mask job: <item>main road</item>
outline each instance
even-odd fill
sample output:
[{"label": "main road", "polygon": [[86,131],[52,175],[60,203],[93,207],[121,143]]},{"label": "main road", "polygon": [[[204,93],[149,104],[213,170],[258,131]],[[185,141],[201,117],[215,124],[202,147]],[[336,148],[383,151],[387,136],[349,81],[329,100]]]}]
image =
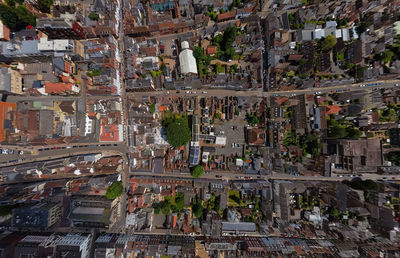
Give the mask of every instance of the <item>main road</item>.
[{"label": "main road", "polygon": [[[92,153],[101,153],[108,156],[115,154],[115,155],[119,155],[126,156],[128,149],[126,145],[122,143],[75,143],[71,144],[67,144],[39,146],[20,146],[2,145],[2,149],[13,149],[15,154],[0,154],[0,167],[9,166],[13,165],[58,158],[66,157],[74,155],[80,155]],[[24,154],[18,154],[18,150],[22,150]]]},{"label": "main road", "polygon": [[[364,83],[349,84],[333,86],[305,89],[298,89],[286,91],[271,91],[265,92],[260,89],[256,90],[241,91],[221,89],[198,89],[171,91],[163,90],[165,91],[137,92],[130,92],[126,94],[129,96],[135,97],[150,96],[159,96],[163,95],[174,96],[223,96],[221,97],[230,96],[239,96],[258,97],[265,96],[263,97],[274,96],[292,96],[304,94],[317,94],[353,91],[363,90],[367,90],[396,87],[396,85],[400,85],[400,80],[378,80],[380,81],[375,81]],[[363,86],[369,84],[373,86]]]},{"label": "main road", "polygon": [[[299,181],[322,181],[339,182],[345,180],[350,180],[354,178],[349,176],[333,176],[329,177],[321,176],[296,176],[288,174],[278,173],[274,173],[270,175],[252,175],[227,171],[220,171],[213,173],[205,173],[198,179],[193,180],[206,180],[239,181],[264,180],[276,180]],[[149,172],[134,171],[130,173],[131,177],[171,178],[184,179],[194,179],[189,173],[169,173],[157,174]],[[372,173],[373,174],[363,174],[357,177],[363,180],[368,180],[366,179],[375,180],[399,180],[400,178],[398,175],[394,179],[386,175],[380,175]]]}]

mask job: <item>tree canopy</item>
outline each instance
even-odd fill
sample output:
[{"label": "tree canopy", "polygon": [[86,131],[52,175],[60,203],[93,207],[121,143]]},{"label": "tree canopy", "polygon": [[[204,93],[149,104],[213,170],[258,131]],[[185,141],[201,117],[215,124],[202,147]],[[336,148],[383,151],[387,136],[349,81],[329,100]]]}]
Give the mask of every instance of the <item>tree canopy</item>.
[{"label": "tree canopy", "polygon": [[203,58],[205,57],[203,49],[199,46],[195,46],[193,49],[193,54],[196,59],[197,63],[198,62],[205,59]]},{"label": "tree canopy", "polygon": [[237,33],[237,30],[236,26],[229,26],[224,32],[222,37],[221,48],[221,49],[225,51],[232,47],[233,42],[235,41]]},{"label": "tree canopy", "polygon": [[354,180],[347,183],[350,187],[354,189],[359,190],[369,191],[370,190],[379,191],[380,187],[378,183],[369,179],[368,179],[364,181],[362,180]]},{"label": "tree canopy", "polygon": [[251,126],[254,126],[260,123],[259,120],[259,119],[256,114],[257,113],[252,114],[254,113],[248,113],[247,115],[246,113],[246,118],[248,122]]},{"label": "tree canopy", "polygon": [[363,16],[356,24],[357,25],[356,30],[357,34],[360,35],[366,31],[371,24],[367,17]]},{"label": "tree canopy", "polygon": [[160,210],[164,215],[168,215],[171,211],[174,212],[178,212],[183,210],[184,208],[184,194],[179,192],[177,192],[175,196],[165,196],[163,201],[154,204],[153,207],[155,210],[155,214],[159,214]]},{"label": "tree canopy", "polygon": [[106,192],[106,196],[107,198],[112,200],[118,197],[123,193],[123,189],[122,182],[118,181],[114,181],[107,189]]},{"label": "tree canopy", "polygon": [[322,147],[320,142],[319,144],[318,138],[316,135],[312,134],[308,134],[301,137],[300,138],[299,143],[303,151],[303,155],[307,153],[312,155],[314,157],[318,156],[320,152],[321,147]]},{"label": "tree canopy", "polygon": [[53,4],[53,0],[40,0],[38,1],[39,7],[43,12],[50,13],[50,9]]},{"label": "tree canopy", "polygon": [[196,178],[198,178],[202,176],[204,172],[204,170],[203,166],[199,165],[196,165],[191,171],[191,175]]},{"label": "tree canopy", "polygon": [[394,55],[394,53],[392,51],[388,50],[389,51],[385,51],[379,55],[379,60],[383,62],[383,63],[387,63],[391,61]]},{"label": "tree canopy", "polygon": [[5,4],[0,4],[0,18],[4,24],[8,27],[13,30],[18,30],[23,28],[29,25],[35,26],[36,24],[36,17],[26,9],[26,7],[22,5],[18,5],[17,7],[11,6],[11,7]]},{"label": "tree canopy", "polygon": [[328,36],[321,41],[321,50],[323,51],[327,51],[331,49],[336,45],[337,41],[335,37],[331,34],[328,35]]},{"label": "tree canopy", "polygon": [[188,143],[190,141],[191,137],[191,131],[189,127],[189,124],[188,119],[186,115],[181,116],[177,114],[173,114],[170,116],[166,116],[163,121],[165,128],[166,126],[166,131],[167,139],[170,144],[175,147],[179,147],[184,145]]},{"label": "tree canopy", "polygon": [[398,166],[400,166],[400,152],[389,152],[386,156],[387,160],[391,162],[395,165]]},{"label": "tree canopy", "polygon": [[192,211],[195,216],[196,217],[198,218],[202,216],[203,212],[203,209],[202,202],[198,196],[196,195],[192,204]]},{"label": "tree canopy", "polygon": [[90,12],[88,16],[90,20],[97,21],[99,19],[99,15],[97,13],[91,12]]},{"label": "tree canopy", "polygon": [[155,104],[153,103],[151,104],[150,104],[149,108],[149,112],[152,114],[156,113],[155,112]]},{"label": "tree canopy", "polygon": [[362,133],[359,129],[355,127],[351,124],[346,121],[338,121],[334,119],[328,119],[328,136],[334,138],[347,138],[356,139],[360,137],[361,137]]}]

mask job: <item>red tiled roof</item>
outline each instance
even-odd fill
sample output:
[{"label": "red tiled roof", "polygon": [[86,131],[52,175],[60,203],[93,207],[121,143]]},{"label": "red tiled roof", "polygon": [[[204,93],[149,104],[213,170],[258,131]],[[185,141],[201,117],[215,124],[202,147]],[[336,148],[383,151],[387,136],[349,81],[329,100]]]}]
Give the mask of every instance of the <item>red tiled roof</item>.
[{"label": "red tiled roof", "polygon": [[61,80],[65,83],[69,83],[70,79],[68,76],[61,76]]},{"label": "red tiled roof", "polygon": [[7,40],[8,42],[10,39],[10,29],[6,26],[4,25],[0,22],[1,25],[0,26],[4,27],[2,28],[3,32],[3,39]]},{"label": "red tiled roof", "polygon": [[231,19],[235,18],[236,14],[236,12],[234,11],[230,11],[222,14],[219,14],[217,17],[217,21],[219,21],[227,19]]},{"label": "red tiled roof", "polygon": [[327,109],[326,114],[329,115],[334,114],[338,114],[341,109],[339,106],[335,105],[331,105],[326,107]]},{"label": "red tiled roof", "polygon": [[279,106],[286,102],[289,98],[287,97],[280,97],[275,99],[275,103]]},{"label": "red tiled roof", "polygon": [[295,54],[291,54],[288,59],[290,61],[296,61],[300,60],[303,56],[304,55]]},{"label": "red tiled roof", "polygon": [[263,144],[265,140],[265,133],[264,129],[260,128],[252,128],[247,131],[248,139],[248,143],[254,145],[256,145]]},{"label": "red tiled roof", "polygon": [[168,110],[168,107],[163,105],[161,106],[159,106],[158,109],[160,112]]},{"label": "red tiled roof", "polygon": [[4,128],[4,120],[6,119],[8,119],[13,116],[8,115],[10,111],[15,111],[16,109],[16,104],[14,103],[0,102],[0,142],[4,141],[6,138],[6,136]]},{"label": "red tiled roof", "polygon": [[101,126],[100,141],[107,142],[113,142],[118,141],[119,137],[119,129],[117,124],[104,124]]},{"label": "red tiled roof", "polygon": [[45,85],[45,92],[50,94],[54,94],[61,93],[68,91],[71,91],[72,89],[73,84],[71,83],[56,83],[46,82]]},{"label": "red tiled roof", "polygon": [[215,46],[207,46],[207,54],[215,54],[217,51],[217,47]]}]

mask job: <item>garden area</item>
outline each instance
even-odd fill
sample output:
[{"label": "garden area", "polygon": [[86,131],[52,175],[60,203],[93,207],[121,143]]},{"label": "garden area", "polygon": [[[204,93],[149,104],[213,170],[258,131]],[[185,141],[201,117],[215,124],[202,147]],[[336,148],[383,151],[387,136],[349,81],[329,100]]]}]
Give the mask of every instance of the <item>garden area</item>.
[{"label": "garden area", "polygon": [[223,211],[220,206],[220,198],[219,194],[218,196],[213,193],[212,192],[210,199],[206,201],[203,202],[203,208],[209,211],[213,210],[215,211],[221,216],[223,215]]},{"label": "garden area", "polygon": [[[234,42],[238,33],[238,30],[236,26],[231,26],[226,29],[223,34],[219,34],[214,37],[211,42],[211,46],[216,46],[216,53],[212,55],[206,55],[203,49],[199,46],[195,46],[193,50],[193,54],[196,59],[198,70],[199,76],[204,76],[208,74],[210,69],[212,74],[230,73],[233,74],[238,71],[238,65],[236,64],[229,65],[223,61],[236,60],[240,58],[240,56],[236,54],[235,49],[233,46],[233,42]],[[222,62],[212,62],[214,60],[222,60]]]},{"label": "garden area", "polygon": [[197,195],[196,195],[192,203],[192,212],[193,214],[196,218],[200,218],[202,216],[203,212],[203,203],[199,196]]},{"label": "garden area", "polygon": [[106,191],[106,195],[107,199],[113,200],[122,195],[123,191],[123,189],[122,182],[118,181],[115,181],[108,187]]},{"label": "garden area", "polygon": [[387,104],[387,106],[383,109],[379,109],[377,110],[380,123],[381,122],[395,122],[399,120],[399,107],[396,105],[391,104]]},{"label": "garden area", "polygon": [[315,157],[319,155],[321,147],[321,143],[318,140],[318,136],[313,134],[302,135],[300,136],[296,135],[296,134],[295,130],[287,130],[284,134],[283,143],[281,143],[285,146],[297,146],[301,148],[303,156],[309,154],[313,157]]},{"label": "garden area", "polygon": [[174,147],[180,147],[186,145],[190,141],[191,137],[191,129],[189,125],[189,120],[186,114],[181,115],[177,114],[174,114],[170,112],[164,112],[163,117],[163,122],[162,120],[163,125],[166,129],[166,133],[168,142]]},{"label": "garden area", "polygon": [[201,177],[203,175],[204,171],[204,170],[203,166],[199,165],[197,165],[191,169],[191,173],[192,177],[197,178]]},{"label": "garden area", "polygon": [[228,206],[231,207],[239,207],[244,206],[247,204],[240,198],[240,194],[239,191],[230,189],[228,193]]},{"label": "garden area", "polygon": [[[29,25],[34,26],[36,25],[36,16],[30,12],[28,10],[24,5],[22,0],[6,0],[5,3],[0,3],[0,18],[3,23],[12,30],[19,30],[24,28]],[[38,4],[47,2],[48,1],[40,0]]]},{"label": "garden area", "polygon": [[386,154],[386,159],[392,163],[393,165],[400,166],[400,152],[390,152]]},{"label": "garden area", "polygon": [[364,197],[366,201],[368,201],[370,196],[370,192],[372,191],[379,192],[381,188],[381,185],[378,183],[369,179],[364,181],[363,180],[359,180],[345,181],[343,182],[352,188],[358,190],[363,191]]},{"label": "garden area", "polygon": [[357,139],[361,137],[362,133],[352,122],[343,119],[339,120],[335,120],[335,119],[331,117],[327,117],[328,131],[328,136],[332,138],[342,138]]},{"label": "garden area", "polygon": [[162,214],[167,215],[171,213],[172,212],[178,212],[183,211],[184,207],[184,194],[179,192],[174,196],[165,196],[163,201],[156,203],[153,205],[154,211],[155,214],[159,214],[161,210]]}]

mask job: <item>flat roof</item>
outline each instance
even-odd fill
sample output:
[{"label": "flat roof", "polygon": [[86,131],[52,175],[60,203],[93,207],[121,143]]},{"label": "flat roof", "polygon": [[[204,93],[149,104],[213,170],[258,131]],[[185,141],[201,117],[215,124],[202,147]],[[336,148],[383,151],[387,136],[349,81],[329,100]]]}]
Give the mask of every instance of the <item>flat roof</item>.
[{"label": "flat roof", "polygon": [[230,231],[255,232],[256,230],[256,224],[251,222],[222,222],[222,230],[225,231]]}]

